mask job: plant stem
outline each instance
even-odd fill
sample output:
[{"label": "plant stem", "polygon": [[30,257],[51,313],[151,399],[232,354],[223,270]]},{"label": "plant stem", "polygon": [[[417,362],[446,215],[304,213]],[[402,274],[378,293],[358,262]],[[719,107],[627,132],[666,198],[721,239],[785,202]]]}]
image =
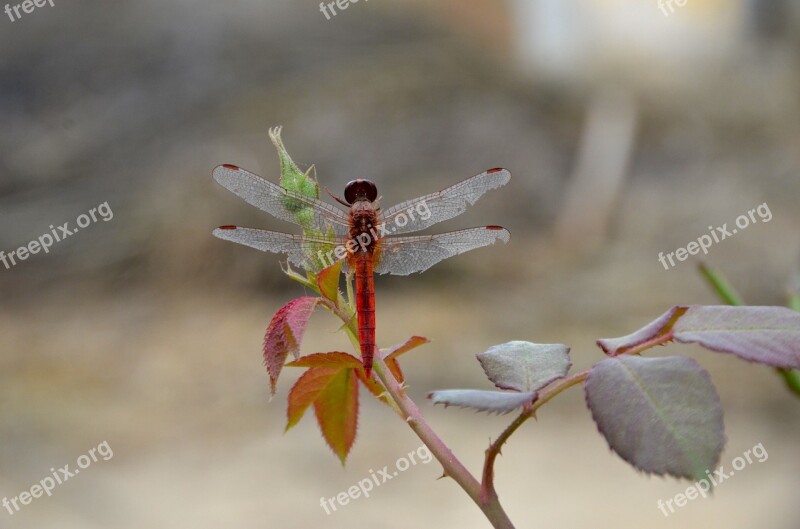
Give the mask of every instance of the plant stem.
[{"label": "plant stem", "polygon": [[543,405],[565,390],[583,382],[589,374],[587,370],[564,379],[550,389],[541,393],[532,405],[523,410],[486,450],[481,487],[481,498],[496,498],[497,496],[494,486],[494,465],[497,457],[501,452],[502,446],[521,425],[530,418],[535,416],[536,411]]},{"label": "plant stem", "polygon": [[745,304],[741,297],[735,289],[720,272],[704,263],[700,263],[698,267],[701,273],[720,298],[726,303],[730,305],[740,306]]},{"label": "plant stem", "polygon": [[[535,416],[537,410],[557,395],[569,388],[584,382],[589,374],[589,369],[563,379],[555,385],[539,394],[534,402],[523,410],[486,450],[481,487],[481,498],[488,498],[497,497],[494,485],[494,467],[497,456],[501,453],[502,446],[519,427],[530,418]],[[621,354],[630,355],[636,355],[649,348],[667,343],[672,340],[672,333],[669,332],[637,345],[627,350]]]},{"label": "plant stem", "polygon": [[790,294],[789,301],[789,307],[798,312],[800,312],[800,293],[794,293]]},{"label": "plant stem", "polygon": [[[729,282],[725,278],[721,273],[703,263],[699,265],[700,271],[717,294],[723,301],[730,305],[739,306],[745,305],[744,301]],[[788,389],[800,398],[800,370],[794,370],[786,368],[775,368],[777,372],[783,379]],[[789,304],[790,308],[800,312],[800,296],[796,293],[790,294]]]},{"label": "plant stem", "polygon": [[350,311],[354,313],[356,305],[352,279],[354,274],[352,271],[348,271],[345,277],[345,281],[348,307]]},{"label": "plant stem", "polygon": [[444,470],[444,475],[452,478],[464,490],[483,512],[494,528],[499,529],[514,529],[514,526],[503,509],[496,495],[485,498],[481,496],[481,485],[425,420],[419,408],[400,385],[386,365],[380,355],[376,355],[373,366],[374,371],[382,382],[391,398],[401,410],[406,421],[412,429],[441,464]]},{"label": "plant stem", "polygon": [[[785,381],[788,388],[798,396],[800,396],[800,370],[791,370],[785,369],[780,371]],[[800,277],[795,277],[795,283],[789,296],[789,307],[798,312],[800,312]]]},{"label": "plant stem", "polygon": [[795,370],[783,368],[777,368],[778,371],[783,377],[788,389],[800,397],[800,370]]}]

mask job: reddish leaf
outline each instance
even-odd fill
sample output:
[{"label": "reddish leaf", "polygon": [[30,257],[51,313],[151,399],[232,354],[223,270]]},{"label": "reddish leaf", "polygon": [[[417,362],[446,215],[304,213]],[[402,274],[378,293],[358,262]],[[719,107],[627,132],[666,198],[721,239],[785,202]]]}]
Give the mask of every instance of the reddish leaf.
[{"label": "reddish leaf", "polygon": [[323,296],[331,301],[338,306],[339,286],[339,282],[343,260],[338,260],[332,265],[321,270],[317,276],[317,284]]},{"label": "reddish leaf", "polygon": [[270,379],[271,391],[274,395],[277,380],[286,358],[290,351],[295,358],[299,358],[299,349],[306,326],[311,315],[316,306],[321,300],[313,297],[302,297],[289,302],[274,315],[266,331],[263,349],[264,359]]},{"label": "reddish leaf", "polygon": [[299,378],[290,391],[288,398],[287,417],[286,431],[299,422],[308,407],[317,400],[322,392],[339,373],[341,369],[337,367],[315,367],[308,370]]},{"label": "reddish leaf", "polygon": [[413,336],[402,344],[396,345],[387,349],[381,350],[381,354],[383,359],[387,360],[391,358],[396,358],[402,354],[411,350],[419,346],[431,342],[426,338],[417,336]]},{"label": "reddish leaf", "polygon": [[401,369],[398,361],[394,358],[390,358],[385,361],[388,368],[397,381],[401,383],[404,382],[404,376]]},{"label": "reddish leaf", "polygon": [[388,404],[388,400],[385,394],[385,390],[383,386],[373,377],[367,378],[365,373],[363,369],[356,370],[359,379],[370,392],[376,397],[383,402]]},{"label": "reddish leaf", "polygon": [[354,368],[358,368],[362,366],[361,361],[355,357],[347,353],[341,352],[329,352],[327,353],[316,353],[304,356],[297,360],[291,362],[285,365],[292,367],[334,367],[343,368],[347,367]]},{"label": "reddish leaf", "polygon": [[413,336],[402,344],[396,345],[387,349],[381,350],[380,354],[385,361],[389,369],[396,379],[402,383],[405,379],[397,359],[400,355],[424,344],[429,343],[429,339],[419,336]]},{"label": "reddish leaf", "polygon": [[[358,408],[358,390],[357,377],[354,370],[349,368],[339,370],[322,391],[314,402],[315,414],[325,440],[343,464],[354,442],[357,428]],[[335,369],[333,368],[314,368],[318,369]]]}]

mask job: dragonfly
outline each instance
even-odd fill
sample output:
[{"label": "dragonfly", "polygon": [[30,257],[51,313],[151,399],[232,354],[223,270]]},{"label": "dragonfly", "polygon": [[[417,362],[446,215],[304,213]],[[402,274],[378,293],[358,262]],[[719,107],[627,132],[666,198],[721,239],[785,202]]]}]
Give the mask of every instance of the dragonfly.
[{"label": "dragonfly", "polygon": [[215,181],[250,204],[277,218],[303,227],[303,234],[292,234],[231,225],[222,226],[212,231],[215,237],[267,252],[286,254],[289,262],[307,270],[315,270],[342,260],[344,269],[354,276],[359,345],[366,376],[370,376],[376,351],[374,274],[407,275],[424,271],[447,258],[500,241],[507,243],[511,235],[504,227],[493,225],[472,228],[432,235],[397,236],[423,230],[437,223],[456,217],[488,191],[498,188],[509,182],[511,176],[508,170],[500,168],[490,169],[440,191],[402,202],[385,210],[381,207],[376,184],[366,179],[351,180],[344,188],[344,199],[331,195],[343,208],[297,192],[286,189],[235,165],[224,164],[214,168],[213,177]]}]

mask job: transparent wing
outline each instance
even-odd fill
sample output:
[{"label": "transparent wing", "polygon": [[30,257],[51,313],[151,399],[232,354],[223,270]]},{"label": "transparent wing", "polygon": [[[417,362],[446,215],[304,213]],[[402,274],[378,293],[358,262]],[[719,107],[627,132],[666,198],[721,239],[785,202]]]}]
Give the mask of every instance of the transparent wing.
[{"label": "transparent wing", "polygon": [[422,230],[435,224],[452,218],[462,213],[468,205],[472,205],[487,191],[498,188],[506,184],[511,178],[510,172],[505,169],[496,168],[467,179],[444,190],[400,203],[384,211],[382,217],[387,233],[394,234],[407,233]]},{"label": "transparent wing", "polygon": [[509,232],[500,226],[488,226],[463,230],[428,236],[423,236],[387,238],[381,240],[381,251],[379,264],[375,269],[376,273],[384,274],[405,275],[426,270],[444,259],[478,248],[493,244],[499,240],[505,243],[509,240],[510,236]]},{"label": "transparent wing", "polygon": [[334,252],[335,246],[345,244],[341,239],[334,240],[249,228],[233,226],[224,226],[214,230],[212,234],[218,238],[247,246],[261,251],[286,254],[291,263],[306,270],[317,271],[332,264],[336,259]]},{"label": "transparent wing", "polygon": [[314,227],[327,233],[327,227],[332,228],[334,233],[339,236],[347,235],[349,229],[347,213],[338,208],[316,199],[287,190],[237,166],[226,164],[214,168],[213,177],[215,181],[250,204],[270,214],[279,219],[298,224],[306,228]]}]

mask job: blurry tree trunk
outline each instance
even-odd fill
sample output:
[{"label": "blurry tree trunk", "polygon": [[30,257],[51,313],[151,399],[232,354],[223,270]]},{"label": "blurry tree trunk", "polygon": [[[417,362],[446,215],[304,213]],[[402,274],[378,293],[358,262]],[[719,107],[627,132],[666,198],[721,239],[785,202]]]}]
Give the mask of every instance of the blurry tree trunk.
[{"label": "blurry tree trunk", "polygon": [[613,211],[627,171],[636,136],[637,108],[633,97],[626,92],[602,90],[592,98],[574,170],[569,182],[564,202],[556,226],[557,243],[567,246],[579,246],[585,249],[601,243],[605,240]]}]

